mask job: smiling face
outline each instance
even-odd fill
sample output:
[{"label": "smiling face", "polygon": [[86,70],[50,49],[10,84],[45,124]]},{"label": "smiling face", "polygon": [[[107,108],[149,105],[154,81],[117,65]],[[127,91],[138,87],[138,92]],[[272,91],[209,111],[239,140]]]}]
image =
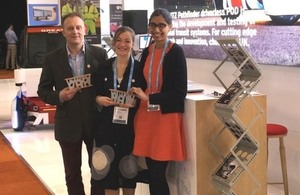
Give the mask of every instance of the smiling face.
[{"label": "smiling face", "polygon": [[172,25],[171,16],[170,16],[168,11],[163,9],[156,9],[152,14],[149,21],[148,27],[148,31],[152,36],[153,40],[156,44],[157,47],[162,47],[165,43],[167,39],[168,34],[172,28]]},{"label": "smiling face", "polygon": [[128,31],[123,31],[125,32],[116,33],[113,44],[114,48],[115,51],[118,56],[127,56],[131,55],[132,50],[134,42],[133,41],[133,37],[132,33]]},{"label": "smiling face", "polygon": [[80,17],[76,16],[72,16],[65,19],[63,25],[63,34],[66,39],[68,45],[73,46],[82,46],[84,42],[85,28],[84,22]]}]

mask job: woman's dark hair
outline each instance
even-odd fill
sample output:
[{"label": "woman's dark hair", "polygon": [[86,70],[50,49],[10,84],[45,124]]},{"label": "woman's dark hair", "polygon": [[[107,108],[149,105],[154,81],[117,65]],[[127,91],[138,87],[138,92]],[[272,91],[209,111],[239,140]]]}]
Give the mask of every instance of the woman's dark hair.
[{"label": "woman's dark hair", "polygon": [[127,26],[122,26],[120,27],[119,27],[115,33],[114,37],[113,38],[113,44],[115,43],[119,36],[121,34],[125,32],[129,32],[131,35],[133,43],[135,39],[135,33],[133,29]]},{"label": "woman's dark hair", "polygon": [[162,16],[165,20],[167,24],[172,25],[172,18],[169,11],[167,9],[161,8],[156,8],[158,9],[154,10],[150,17],[149,22],[150,22],[152,18],[158,16]]}]

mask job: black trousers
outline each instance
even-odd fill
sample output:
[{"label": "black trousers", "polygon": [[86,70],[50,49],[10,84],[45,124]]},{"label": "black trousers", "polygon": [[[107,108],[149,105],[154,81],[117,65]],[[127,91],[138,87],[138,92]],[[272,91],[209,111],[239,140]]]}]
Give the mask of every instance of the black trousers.
[{"label": "black trousers", "polygon": [[168,184],[166,177],[166,170],[169,163],[169,161],[160,161],[154,160],[150,158],[146,157],[146,164],[148,168],[149,184],[150,195],[170,195],[170,192]]},{"label": "black trousers", "polygon": [[[68,191],[68,195],[85,195],[83,182],[82,181],[81,169],[82,161],[82,146],[83,142],[85,143],[88,154],[88,161],[90,168],[91,166],[92,155],[93,145],[93,139],[84,137],[80,141],[73,143],[59,142],[62,152],[63,159],[65,171],[65,178]],[[91,195],[104,195],[104,189],[98,186],[91,185]]]}]

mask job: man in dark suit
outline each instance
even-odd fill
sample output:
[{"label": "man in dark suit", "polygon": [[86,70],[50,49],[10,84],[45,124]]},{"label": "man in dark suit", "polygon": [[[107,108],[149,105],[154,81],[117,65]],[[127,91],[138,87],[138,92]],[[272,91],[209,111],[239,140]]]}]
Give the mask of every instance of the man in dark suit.
[{"label": "man in dark suit", "polygon": [[[58,49],[48,54],[45,59],[38,87],[38,95],[44,102],[57,106],[55,118],[55,139],[59,142],[62,152],[65,170],[65,177],[69,195],[85,195],[81,172],[81,159],[82,143],[84,142],[86,146],[89,158],[89,164],[91,167],[91,162],[93,146],[93,133],[97,111],[95,101],[95,93],[92,87],[82,87],[82,83],[86,84],[87,80],[78,80],[81,76],[91,74],[94,72],[100,63],[107,59],[107,54],[105,50],[99,47],[89,45],[84,42],[85,28],[84,22],[80,14],[74,12],[67,15],[62,19],[63,29],[63,34],[66,39],[66,47]],[[91,194],[104,194],[103,190],[96,186],[91,186]],[[77,78],[76,83],[70,87],[65,79],[70,78]]]}]

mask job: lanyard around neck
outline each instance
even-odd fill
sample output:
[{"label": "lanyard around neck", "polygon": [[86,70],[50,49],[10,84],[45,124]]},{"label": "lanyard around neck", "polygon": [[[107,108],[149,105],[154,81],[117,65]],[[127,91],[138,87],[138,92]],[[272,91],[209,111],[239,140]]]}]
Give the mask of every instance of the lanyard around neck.
[{"label": "lanyard around neck", "polygon": [[[166,51],[166,49],[170,42],[169,38],[164,45],[162,55],[161,55],[157,71],[156,78],[156,87],[155,85],[157,92],[159,88],[159,75],[162,64]],[[153,45],[150,61],[149,69],[148,74],[148,88],[151,93],[152,83],[151,83],[152,81],[152,77],[153,61],[155,49],[155,45]]]},{"label": "lanyard around neck", "polygon": [[[127,93],[130,90],[132,81],[134,66],[134,60],[132,56],[130,56],[131,60],[130,74],[129,77],[127,85]],[[114,79],[114,89],[117,90],[117,57],[114,61],[113,65]]]}]

